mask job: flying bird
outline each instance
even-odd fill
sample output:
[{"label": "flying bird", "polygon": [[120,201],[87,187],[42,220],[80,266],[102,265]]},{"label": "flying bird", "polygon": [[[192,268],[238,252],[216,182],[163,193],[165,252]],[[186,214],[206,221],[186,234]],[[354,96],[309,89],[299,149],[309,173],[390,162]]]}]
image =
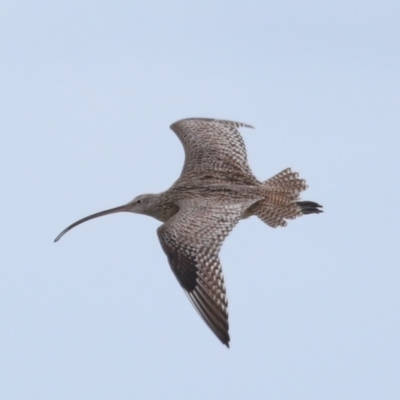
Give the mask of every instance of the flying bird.
[{"label": "flying bird", "polygon": [[172,270],[187,296],[207,325],[223,344],[229,347],[228,303],[222,270],[219,258],[219,251],[224,240],[233,228],[242,219],[255,215],[272,228],[287,226],[286,220],[293,219],[302,215],[322,212],[321,205],[311,201],[300,201],[299,194],[307,188],[306,182],[288,168],[269,179],[262,182],[256,179],[248,165],[246,149],[238,128],[253,128],[247,124],[224,120],[200,118],[190,118],[177,121],[170,126],[180,140],[185,150],[185,161],[180,177],[169,189],[158,194],[146,194],[137,196],[127,204],[93,214],[77,221],[69,226],[56,237],[55,243],[68,231],[78,225],[91,219],[118,212],[129,212],[151,216],[163,223],[157,230],[158,238]]}]

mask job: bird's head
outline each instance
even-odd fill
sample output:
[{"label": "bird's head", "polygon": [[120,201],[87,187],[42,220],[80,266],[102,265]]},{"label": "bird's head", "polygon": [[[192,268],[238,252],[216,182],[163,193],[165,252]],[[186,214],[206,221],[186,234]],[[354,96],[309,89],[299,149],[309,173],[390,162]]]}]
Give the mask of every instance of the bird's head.
[{"label": "bird's head", "polygon": [[165,218],[163,218],[163,202],[160,198],[160,194],[143,194],[134,198],[132,201],[125,205],[126,211],[138,214],[142,214],[150,216],[156,219],[161,221],[165,221]]},{"label": "bird's head", "polygon": [[140,214],[144,214],[148,215],[149,210],[150,210],[154,207],[154,203],[155,203],[158,197],[158,195],[152,194],[143,194],[137,196],[131,201],[125,205],[126,209],[126,211],[135,213]]}]

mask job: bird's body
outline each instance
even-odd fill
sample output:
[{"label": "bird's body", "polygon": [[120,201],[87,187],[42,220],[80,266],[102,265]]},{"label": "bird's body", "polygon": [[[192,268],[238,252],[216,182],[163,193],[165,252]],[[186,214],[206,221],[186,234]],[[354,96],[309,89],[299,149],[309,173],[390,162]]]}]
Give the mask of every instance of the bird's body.
[{"label": "bird's body", "polygon": [[287,169],[264,182],[258,181],[249,168],[244,142],[237,128],[251,126],[237,122],[199,118],[179,120],[170,127],[177,135],[185,148],[185,162],[181,175],[171,188],[159,194],[140,195],[127,204],[86,217],[69,226],[54,241],[59,240],[63,234],[77,225],[90,219],[116,212],[124,211],[148,215],[164,223],[157,230],[160,242],[176,277],[191,301],[206,323],[223,343],[229,347],[228,305],[222,271],[218,255],[221,246],[226,236],[241,219],[255,215],[272,227],[286,226],[286,219],[292,219],[305,214],[321,212],[319,204],[308,201],[299,201],[299,193],[307,188],[305,181],[298,178],[298,174]]}]

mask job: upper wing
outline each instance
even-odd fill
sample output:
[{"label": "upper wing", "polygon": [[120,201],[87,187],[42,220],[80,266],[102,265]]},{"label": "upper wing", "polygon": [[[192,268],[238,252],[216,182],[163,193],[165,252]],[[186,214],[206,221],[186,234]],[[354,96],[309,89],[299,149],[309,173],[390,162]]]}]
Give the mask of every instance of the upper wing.
[{"label": "upper wing", "polygon": [[162,247],[167,256],[172,270],[194,306],[207,324],[224,345],[229,346],[228,304],[222,271],[218,255],[222,242],[239,220],[247,204],[222,204],[217,201],[198,204],[193,200],[184,200],[179,203],[180,210],[175,216],[158,228],[157,232]]},{"label": "upper wing", "polygon": [[185,151],[185,161],[181,176],[195,175],[199,177],[203,174],[211,171],[219,176],[228,176],[232,179],[237,175],[253,180],[255,179],[248,165],[245,144],[238,130],[241,127],[247,127],[252,128],[252,126],[242,123],[223,120],[200,118],[181,119],[171,125],[171,129],[175,132],[182,143]]}]

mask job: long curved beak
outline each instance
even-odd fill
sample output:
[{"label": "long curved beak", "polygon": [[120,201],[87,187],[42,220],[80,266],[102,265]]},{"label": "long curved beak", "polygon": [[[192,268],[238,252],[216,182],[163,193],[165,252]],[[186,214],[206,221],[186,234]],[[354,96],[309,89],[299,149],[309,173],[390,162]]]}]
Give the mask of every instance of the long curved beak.
[{"label": "long curved beak", "polygon": [[54,242],[56,242],[65,234],[70,230],[75,227],[89,220],[103,216],[115,213],[121,212],[128,211],[128,205],[125,205],[121,206],[106,210],[90,215],[75,222],[62,231],[55,239]]}]

